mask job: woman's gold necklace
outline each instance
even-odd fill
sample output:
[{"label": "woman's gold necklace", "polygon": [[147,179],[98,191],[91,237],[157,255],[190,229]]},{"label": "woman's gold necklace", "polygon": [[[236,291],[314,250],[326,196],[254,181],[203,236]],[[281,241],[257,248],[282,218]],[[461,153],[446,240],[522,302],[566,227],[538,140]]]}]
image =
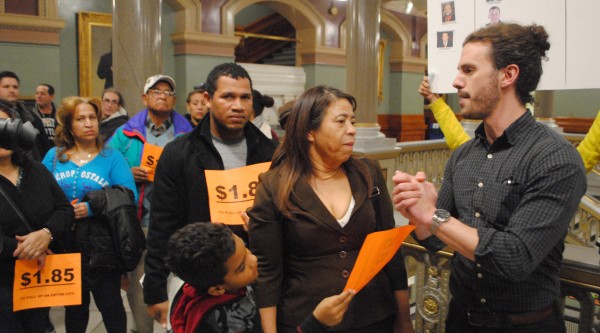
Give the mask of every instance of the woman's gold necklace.
[{"label": "woman's gold necklace", "polygon": [[327,180],[331,179],[337,175],[341,168],[341,167],[337,169],[331,176],[325,177],[321,177],[314,175],[315,178],[321,180]]},{"label": "woman's gold necklace", "polygon": [[87,164],[91,159],[92,158],[92,154],[90,153],[87,154],[87,158],[86,159],[82,159],[79,154],[80,154],[78,150],[77,153],[77,157],[76,157],[79,161],[79,163],[77,164],[82,165]]}]

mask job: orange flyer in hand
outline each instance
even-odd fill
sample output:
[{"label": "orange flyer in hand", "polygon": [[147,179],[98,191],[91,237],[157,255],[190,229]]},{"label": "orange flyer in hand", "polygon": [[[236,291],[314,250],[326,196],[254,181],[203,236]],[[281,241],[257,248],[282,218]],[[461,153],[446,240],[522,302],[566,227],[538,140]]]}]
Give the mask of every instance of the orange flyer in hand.
[{"label": "orange flyer in hand", "polygon": [[148,180],[154,182],[155,172],[158,162],[163,151],[163,148],[158,146],[147,143],[145,143],[140,164],[140,167],[144,168],[147,172]]},{"label": "orange flyer in hand", "polygon": [[41,270],[38,269],[38,259],[26,260],[16,260],[13,290],[13,311],[44,307],[71,305],[80,305],[82,301],[81,276],[81,253],[72,253],[70,254],[59,254],[46,256],[45,267]]},{"label": "orange flyer in hand", "polygon": [[375,277],[392,258],[400,247],[402,243],[415,227],[411,225],[407,225],[393,229],[371,233],[366,237],[355,264],[344,290],[352,289],[358,293],[371,279]]},{"label": "orange flyer in hand", "polygon": [[270,162],[256,164],[238,168],[226,170],[205,170],[205,174],[208,193],[211,221],[216,222],[233,225],[244,225],[240,213],[253,205],[257,187],[259,174],[266,172],[270,166]]}]

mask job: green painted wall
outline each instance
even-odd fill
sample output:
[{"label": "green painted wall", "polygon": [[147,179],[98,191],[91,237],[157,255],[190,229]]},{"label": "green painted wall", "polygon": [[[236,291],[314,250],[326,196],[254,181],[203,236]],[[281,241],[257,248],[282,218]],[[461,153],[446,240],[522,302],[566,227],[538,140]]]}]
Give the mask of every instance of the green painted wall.
[{"label": "green painted wall", "polygon": [[448,94],[447,97],[447,102],[448,104],[455,113],[459,113],[460,111],[460,107],[458,103],[458,95],[455,93],[451,94]]},{"label": "green painted wall", "polygon": [[344,91],[346,90],[346,71],[345,67],[329,65],[303,65],[306,75],[306,89],[319,85],[326,85],[334,87]]},{"label": "green painted wall", "polygon": [[390,99],[389,114],[423,114],[423,100],[418,92],[418,88],[422,79],[422,74],[418,73],[398,72],[390,73],[389,88],[391,101]]},{"label": "green painted wall", "polygon": [[55,88],[55,101],[59,102],[62,95],[61,78],[61,71],[59,66],[60,60],[60,48],[57,46],[39,45],[8,43],[0,43],[0,64],[2,64],[0,70],[9,70],[16,73],[20,80],[20,95],[23,97],[34,97],[36,86],[40,83],[47,83],[51,85]]},{"label": "green painted wall", "polygon": [[187,112],[185,102],[187,95],[193,88],[193,86],[198,85],[205,82],[207,76],[214,67],[222,63],[234,61],[233,57],[224,57],[195,55],[180,55],[174,57],[175,75],[177,86],[177,110],[184,115]]},{"label": "green painted wall", "polygon": [[555,116],[591,118],[595,118],[600,108],[600,89],[587,89],[583,90],[570,90],[556,91],[554,96],[555,102]]}]

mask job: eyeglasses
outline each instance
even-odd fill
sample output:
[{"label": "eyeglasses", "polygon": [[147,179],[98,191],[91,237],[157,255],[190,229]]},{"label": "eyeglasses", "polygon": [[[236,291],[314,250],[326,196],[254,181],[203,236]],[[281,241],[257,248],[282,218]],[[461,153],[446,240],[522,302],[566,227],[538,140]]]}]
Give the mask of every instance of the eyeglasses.
[{"label": "eyeglasses", "polygon": [[119,101],[117,100],[115,100],[103,99],[102,102],[108,104],[115,105],[119,105]]},{"label": "eyeglasses", "polygon": [[175,96],[175,92],[168,90],[164,90],[164,91],[157,89],[151,89],[146,93],[148,94],[154,97],[155,97],[159,96],[163,94],[168,97],[173,97]]}]

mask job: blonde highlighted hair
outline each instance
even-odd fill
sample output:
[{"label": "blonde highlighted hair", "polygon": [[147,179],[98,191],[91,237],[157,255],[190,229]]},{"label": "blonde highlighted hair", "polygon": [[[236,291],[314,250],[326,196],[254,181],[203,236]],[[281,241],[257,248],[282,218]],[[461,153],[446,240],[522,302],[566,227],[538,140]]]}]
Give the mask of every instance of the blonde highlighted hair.
[{"label": "blonde highlighted hair", "polygon": [[[99,122],[101,118],[101,100],[97,97],[86,98],[78,96],[71,96],[63,99],[60,107],[56,114],[57,128],[56,126],[54,141],[57,148],[57,154],[61,163],[70,159],[63,153],[75,146],[75,138],[72,131],[72,122],[77,106],[81,104],[90,104],[94,109]],[[95,143],[99,151],[102,150],[103,141],[99,134]]]}]

